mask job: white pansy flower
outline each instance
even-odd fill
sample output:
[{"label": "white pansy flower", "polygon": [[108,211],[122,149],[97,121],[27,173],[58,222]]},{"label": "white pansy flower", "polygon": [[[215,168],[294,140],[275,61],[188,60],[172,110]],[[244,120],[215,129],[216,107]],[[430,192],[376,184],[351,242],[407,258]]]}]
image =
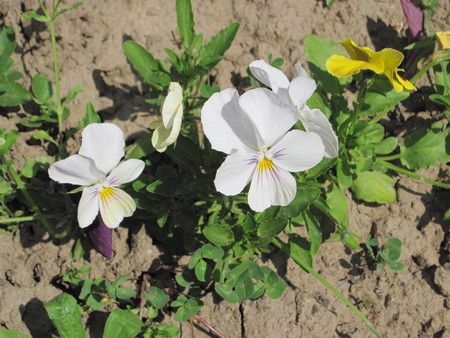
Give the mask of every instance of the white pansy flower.
[{"label": "white pansy flower", "polygon": [[151,125],[151,128],[156,128],[153,133],[152,138],[152,144],[158,152],[164,152],[168,146],[175,142],[180,132],[183,114],[183,92],[181,86],[176,82],[171,82],[169,86],[169,91],[162,106],[161,111],[162,119]]},{"label": "white pansy flower", "polygon": [[78,208],[78,222],[80,227],[84,228],[92,224],[99,212],[106,226],[113,228],[117,227],[124,218],[132,215],[136,208],[134,201],[127,193],[115,187],[134,180],[141,174],[145,166],[143,160],[129,159],[119,164],[119,162],[124,155],[125,140],[122,130],[114,124],[108,123],[94,123],[87,126],[82,132],[82,143],[78,154],[70,156],[53,164],[48,171],[50,178],[58,182],[84,186]]},{"label": "white pansy flower", "polygon": [[299,62],[295,65],[294,74],[294,79],[290,82],[283,72],[277,68],[270,65],[262,60],[257,60],[252,62],[249,66],[251,72],[258,80],[280,96],[284,102],[292,104],[296,106],[298,110],[298,117],[307,131],[314,132],[321,136],[325,146],[325,157],[330,158],[334,158],[338,156],[338,152],[339,146],[337,137],[327,117],[318,109],[311,109],[305,104],[312,95],[316,89],[316,84],[314,80],[309,78]]},{"label": "white pansy flower", "polygon": [[273,205],[286,206],[293,200],[297,192],[296,181],[290,172],[304,171],[313,167],[322,160],[324,153],[324,145],[318,134],[296,130],[288,131],[298,120],[297,111],[293,105],[288,105],[275,94],[266,88],[259,88],[248,91],[240,97],[235,89],[226,89],[211,96],[202,108],[201,117],[204,132],[214,149],[229,154],[216,173],[215,183],[216,189],[226,195],[238,195],[250,181],[248,200],[250,208],[256,211],[261,211]]}]

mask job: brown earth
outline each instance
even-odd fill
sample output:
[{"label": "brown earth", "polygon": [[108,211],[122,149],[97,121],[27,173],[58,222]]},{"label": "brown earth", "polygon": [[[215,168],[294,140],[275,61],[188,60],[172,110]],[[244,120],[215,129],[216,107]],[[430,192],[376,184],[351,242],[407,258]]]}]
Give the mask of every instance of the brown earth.
[{"label": "brown earth", "polygon": [[[315,268],[363,311],[385,337],[450,337],[450,261],[449,224],[442,217],[450,202],[449,192],[403,176],[397,176],[398,202],[388,205],[365,204],[356,201],[348,194],[351,218],[351,230],[365,239],[370,234],[375,235],[384,244],[389,237],[398,237],[403,243],[401,262],[406,265],[404,271],[372,270],[358,264],[358,254],[347,249],[340,243],[323,244],[314,260]],[[164,47],[177,48],[179,41],[176,26],[175,1],[92,0],[57,21],[58,49],[60,61],[63,94],[76,85],[84,85],[84,90],[71,107],[72,114],[66,127],[74,126],[84,114],[86,103],[90,101],[105,121],[112,121],[120,126],[130,142],[146,129],[154,109],[144,102],[145,96],[140,80],[134,74],[122,51],[122,42],[131,38],[148,48],[156,57],[165,58]],[[322,1],[295,0],[192,0],[197,30],[208,38],[231,22],[237,21],[241,24],[236,40],[215,72],[217,84],[224,88],[243,85],[246,79],[246,68],[251,61],[267,57],[269,53],[286,60],[283,69],[291,76],[295,61],[306,62],[302,41],[305,35],[313,33],[338,41],[349,36],[359,44],[378,49],[396,45],[399,36],[404,37],[406,28],[399,1],[367,0],[338,0],[329,8],[324,7]],[[285,293],[279,300],[271,300],[266,297],[238,305],[219,302],[211,295],[207,296],[200,316],[228,337],[368,337],[372,334],[361,320],[323,286],[279,252],[261,259],[276,269],[289,285]],[[41,304],[61,293],[52,280],[70,267],[73,239],[59,240],[50,238],[40,224],[23,224],[20,230],[0,236],[0,327],[15,329],[35,337],[50,337],[51,325]],[[15,68],[25,74],[25,85],[29,85],[34,74],[39,73],[52,77],[51,47],[48,30],[44,24],[25,21],[19,12],[39,9],[35,1],[0,0],[0,24],[14,26],[18,44]],[[87,264],[95,267],[92,276],[100,276],[112,280],[121,274],[130,274],[134,283],[144,272],[156,273],[161,265],[162,247],[155,246],[143,228],[137,232],[120,226],[114,233],[114,258],[110,261],[91,251],[89,261],[77,262],[77,266]],[[383,122],[394,136],[430,123],[433,113],[420,97],[428,92],[420,89],[414,98],[390,114],[391,120]],[[13,155],[18,166],[39,154],[46,155],[44,145],[28,144],[30,132],[24,132],[18,141]],[[442,0],[430,25],[431,32],[448,29],[450,20],[450,2]],[[1,111],[0,127],[17,129],[18,119],[27,113],[21,109],[17,111]],[[99,337],[106,315],[101,312],[94,312],[87,321],[91,337]],[[433,179],[448,181],[448,165],[420,172]],[[181,337],[191,337],[191,331],[187,324],[183,324]],[[70,144],[72,153],[77,151],[80,142],[78,137]],[[208,336],[197,327],[195,337]],[[430,86],[429,80],[425,78],[420,85]],[[166,280],[169,276],[155,274],[159,279]],[[67,6],[76,2],[71,0],[63,3]]]}]

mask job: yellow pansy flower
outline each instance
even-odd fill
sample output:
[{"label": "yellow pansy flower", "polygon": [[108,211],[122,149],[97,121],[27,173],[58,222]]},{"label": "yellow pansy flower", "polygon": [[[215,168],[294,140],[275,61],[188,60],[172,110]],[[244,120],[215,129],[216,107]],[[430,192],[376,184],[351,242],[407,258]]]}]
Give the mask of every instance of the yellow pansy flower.
[{"label": "yellow pansy flower", "polygon": [[339,42],[346,50],[350,58],[338,55],[333,55],[326,61],[326,67],[329,73],[337,77],[341,77],[350,76],[357,73],[362,70],[371,70],[378,74],[384,74],[390,81],[394,89],[398,92],[416,90],[415,86],[409,81],[402,78],[397,72],[402,69],[397,68],[400,64],[404,57],[402,53],[394,49],[386,48],[376,53],[367,47],[359,47],[351,38],[346,38]]},{"label": "yellow pansy flower", "polygon": [[436,32],[437,40],[439,47],[439,49],[450,49],[450,31],[446,31],[444,32]]}]

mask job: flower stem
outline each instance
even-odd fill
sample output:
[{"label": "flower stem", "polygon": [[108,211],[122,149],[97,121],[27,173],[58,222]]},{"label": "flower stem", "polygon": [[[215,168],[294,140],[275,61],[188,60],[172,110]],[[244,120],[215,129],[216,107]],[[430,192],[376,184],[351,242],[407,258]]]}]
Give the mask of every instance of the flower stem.
[{"label": "flower stem", "polygon": [[[21,217],[14,217],[10,218],[0,219],[0,224],[20,223],[23,222],[41,220],[38,216],[23,216]],[[41,215],[42,218],[47,219],[56,219],[60,218],[64,216],[63,214],[50,214],[46,215]]]},{"label": "flower stem", "polygon": [[385,156],[377,157],[377,160],[384,161],[391,161],[397,159],[399,159],[401,156],[401,154],[393,154],[395,155]]},{"label": "flower stem", "polygon": [[60,2],[59,0],[54,7],[51,16],[47,11],[45,7],[42,2],[38,0],[40,6],[44,14],[49,20],[49,26],[51,39],[52,49],[52,53],[54,73],[55,86],[56,98],[56,112],[58,120],[58,157],[61,158],[65,152],[64,144],[62,140],[63,136],[63,114],[64,108],[61,101],[61,92],[60,81],[59,64],[58,59],[56,38],[55,27],[56,12]]},{"label": "flower stem", "polygon": [[387,168],[408,176],[414,178],[441,188],[450,189],[450,184],[445,183],[432,180],[428,178],[408,170],[395,165],[379,158],[377,158],[377,161]]},{"label": "flower stem", "polygon": [[291,257],[299,266],[312,275],[331,291],[333,293],[343,302],[359,317],[365,322],[373,333],[378,337],[382,337],[381,335],[370,321],[353,303],[334,287],[323,277],[305,262],[303,261],[301,257],[296,255],[290,251],[288,246],[280,241],[276,238],[272,239],[272,243],[280,249]]}]

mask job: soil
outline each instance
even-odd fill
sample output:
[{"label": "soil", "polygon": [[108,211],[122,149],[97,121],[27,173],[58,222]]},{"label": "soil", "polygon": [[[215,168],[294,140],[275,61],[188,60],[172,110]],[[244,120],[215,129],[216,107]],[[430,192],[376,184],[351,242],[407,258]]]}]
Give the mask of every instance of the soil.
[{"label": "soil", "polygon": [[[399,201],[388,205],[365,204],[355,200],[348,193],[352,230],[364,239],[370,234],[384,244],[389,237],[398,237],[403,243],[401,261],[406,267],[400,272],[372,269],[358,263],[360,255],[344,247],[341,242],[323,244],[314,259],[315,269],[356,304],[385,337],[450,337],[450,259],[449,222],[442,219],[449,205],[450,194],[446,191],[401,175],[395,177]],[[65,126],[73,128],[84,114],[87,102],[91,102],[105,121],[111,121],[122,127],[129,143],[145,131],[155,112],[153,107],[145,103],[145,89],[122,53],[122,43],[131,38],[149,49],[156,57],[165,58],[164,48],[178,48],[180,42],[176,26],[175,1],[89,0],[76,11],[65,14],[56,24],[63,93],[74,86],[83,85],[85,89],[71,107],[72,114]],[[307,64],[302,39],[312,33],[338,41],[348,36],[359,44],[378,49],[405,44],[406,26],[399,1],[375,0],[337,0],[329,9],[316,0],[221,0],[192,0],[197,32],[203,32],[206,39],[231,22],[240,22],[240,28],[235,41],[214,73],[217,84],[222,88],[247,86],[246,66],[255,59],[267,59],[269,53],[285,59],[283,70],[290,76],[296,61]],[[266,297],[241,304],[229,304],[208,295],[199,315],[227,337],[368,337],[372,335],[364,323],[328,290],[281,253],[275,252],[269,256],[263,256],[262,261],[277,270],[287,283],[287,290],[279,300],[271,300]],[[33,337],[50,337],[53,329],[42,304],[61,293],[54,280],[70,267],[73,239],[53,240],[39,223],[25,223],[19,230],[0,235],[0,327],[15,329]],[[136,225],[139,229],[121,226],[114,231],[114,258],[109,260],[92,251],[88,259],[76,263],[77,267],[87,264],[95,267],[91,276],[111,280],[123,274],[129,274],[134,288],[143,274],[148,274],[163,284],[171,278],[162,268],[165,247],[155,245],[142,226]],[[29,86],[33,75],[39,73],[53,78],[49,32],[45,24],[25,21],[19,13],[39,9],[36,1],[0,0],[0,24],[15,28],[18,47],[14,56],[16,69],[25,74],[24,85]],[[417,93],[389,115],[391,119],[383,121],[391,135],[402,137],[403,133],[430,123],[435,112],[420,99],[429,93],[430,79],[424,76]],[[12,155],[18,166],[38,155],[47,155],[43,144],[29,141],[30,132],[22,132]],[[450,21],[450,2],[442,0],[429,26],[431,32],[446,30]],[[23,108],[16,110],[1,110],[0,127],[16,129],[19,118],[29,114]],[[100,337],[107,313],[94,311],[86,319],[90,337]],[[449,167],[442,165],[420,173],[432,179],[448,181]],[[181,325],[181,337],[193,337],[188,322]],[[199,326],[194,326],[195,337],[208,337],[208,333]],[[79,136],[70,143],[72,154],[79,149]],[[68,6],[77,1],[67,0],[63,5]]]}]

